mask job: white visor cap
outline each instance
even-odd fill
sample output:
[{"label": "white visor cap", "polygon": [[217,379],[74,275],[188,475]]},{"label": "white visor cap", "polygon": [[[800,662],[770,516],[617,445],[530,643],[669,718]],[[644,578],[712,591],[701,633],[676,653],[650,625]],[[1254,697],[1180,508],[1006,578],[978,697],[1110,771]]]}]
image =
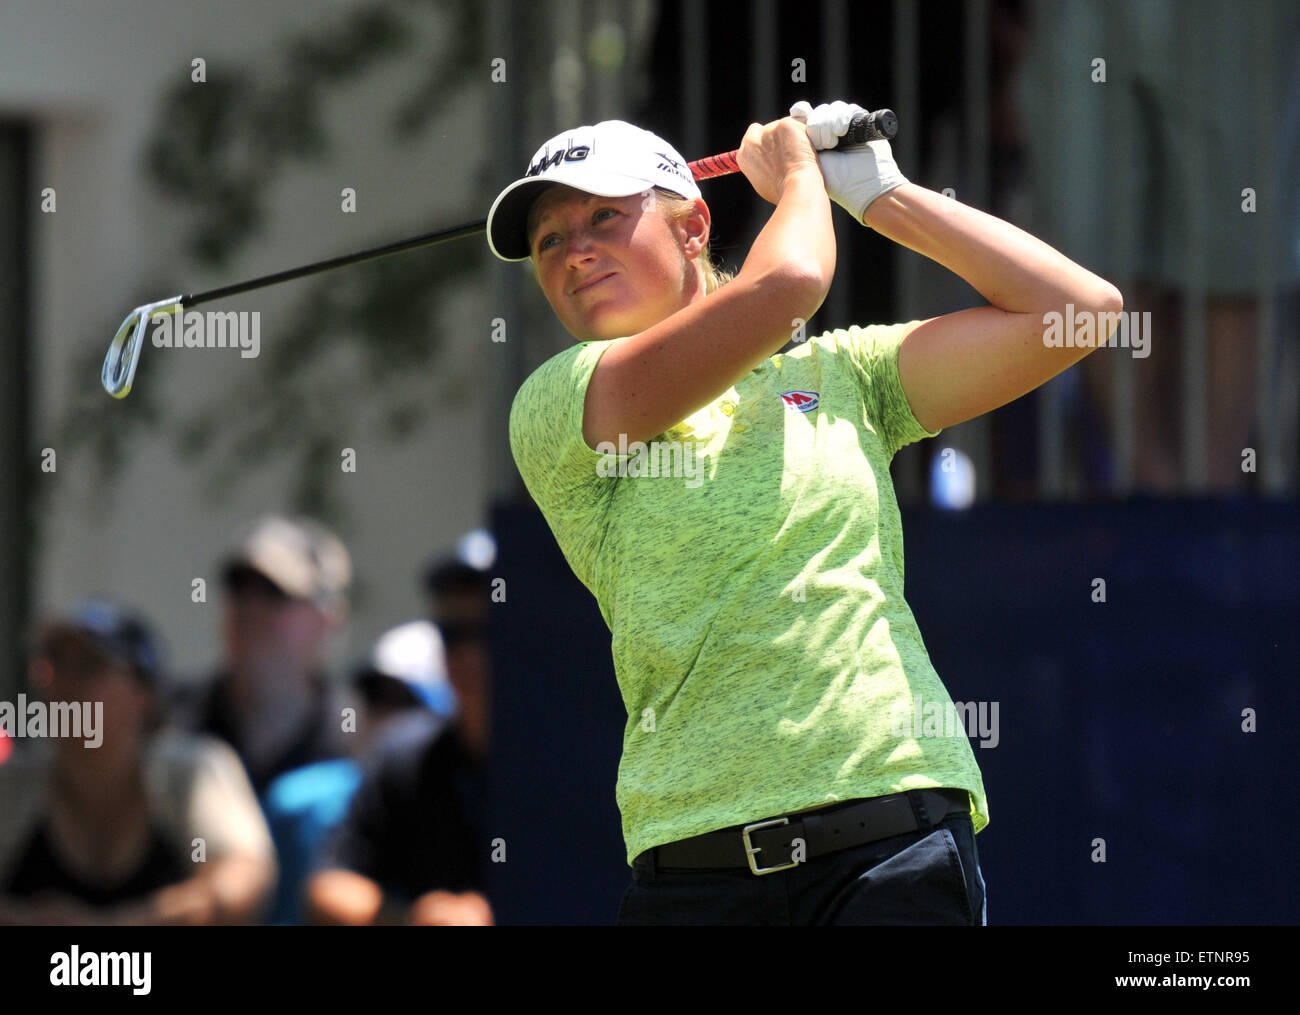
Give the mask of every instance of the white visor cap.
[{"label": "white visor cap", "polygon": [[507,186],[494,201],[487,220],[487,239],[493,254],[504,261],[521,261],[530,258],[527,218],[532,203],[549,184],[564,184],[589,193],[609,197],[626,197],[658,186],[691,200],[702,197],[697,184],[681,153],[657,135],[621,120],[609,120],[564,131],[547,141],[534,156],[524,177]]}]

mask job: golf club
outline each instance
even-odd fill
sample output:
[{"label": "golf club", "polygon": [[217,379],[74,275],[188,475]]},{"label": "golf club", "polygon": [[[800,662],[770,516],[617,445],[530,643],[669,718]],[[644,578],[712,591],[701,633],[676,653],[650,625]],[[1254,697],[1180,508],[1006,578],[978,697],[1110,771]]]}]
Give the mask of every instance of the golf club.
[{"label": "golf club", "polygon": [[[374,248],[335,257],[196,294],[182,294],[136,307],[127,316],[115,334],[105,358],[101,373],[102,386],[111,396],[121,399],[130,393],[143,345],[147,324],[157,314],[178,314],[204,303],[338,268],[481,233],[486,229],[486,218],[468,224],[429,233]],[[837,148],[859,146],[873,140],[894,140],[898,131],[897,117],[891,110],[886,109],[855,116]],[[739,172],[738,149],[690,162],[688,166],[697,182]]]}]

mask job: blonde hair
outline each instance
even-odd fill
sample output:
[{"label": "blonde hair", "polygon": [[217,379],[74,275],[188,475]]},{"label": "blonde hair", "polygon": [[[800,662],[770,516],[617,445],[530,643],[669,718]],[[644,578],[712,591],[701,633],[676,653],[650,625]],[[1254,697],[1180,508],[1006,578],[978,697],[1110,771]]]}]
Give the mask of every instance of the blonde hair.
[{"label": "blonde hair", "polygon": [[[694,202],[690,200],[660,187],[655,187],[656,203],[661,207],[664,218],[672,225],[682,225],[694,210]],[[719,268],[715,263],[707,245],[700,251],[699,262],[703,271],[706,296],[734,279],[735,273]],[[531,237],[536,221],[535,215],[536,201],[529,212],[526,225],[527,235]],[[540,285],[535,257],[530,257],[532,272],[535,280]]]},{"label": "blonde hair", "polygon": [[[680,225],[687,219],[694,209],[694,202],[657,186],[655,190],[659,201],[664,207],[664,218],[674,225]],[[708,244],[700,252],[699,259],[703,272],[705,283],[705,295],[710,294],[735,278],[734,273],[719,268],[714,262]]]}]

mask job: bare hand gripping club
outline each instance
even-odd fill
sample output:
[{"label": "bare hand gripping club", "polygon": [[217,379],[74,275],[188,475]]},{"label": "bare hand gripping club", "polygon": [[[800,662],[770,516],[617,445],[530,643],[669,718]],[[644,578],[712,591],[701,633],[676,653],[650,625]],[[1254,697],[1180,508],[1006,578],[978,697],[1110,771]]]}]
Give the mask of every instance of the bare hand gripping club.
[{"label": "bare hand gripping club", "polygon": [[[486,218],[477,221],[350,254],[335,257],[196,294],[183,294],[136,307],[128,314],[113,338],[103,364],[101,378],[104,389],[115,398],[124,398],[130,393],[144,342],[147,325],[155,315],[177,314],[201,304],[342,267],[483,233],[486,228]],[[859,146],[873,140],[893,140],[898,134],[898,119],[892,111],[886,109],[855,116],[837,148]],[[740,172],[737,150],[704,158],[687,164],[695,180],[700,181]]]}]

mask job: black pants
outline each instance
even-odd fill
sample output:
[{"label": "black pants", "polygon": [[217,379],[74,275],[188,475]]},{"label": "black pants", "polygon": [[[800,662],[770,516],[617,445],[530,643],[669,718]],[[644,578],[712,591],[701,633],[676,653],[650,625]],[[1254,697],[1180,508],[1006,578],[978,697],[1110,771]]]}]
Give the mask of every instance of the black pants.
[{"label": "black pants", "polygon": [[624,894],[616,921],[618,925],[986,925],[985,889],[969,814],[950,814],[938,825],[811,859],[789,869],[756,876],[748,868],[695,870],[655,866],[652,850],[639,856],[633,868],[633,881]]}]

